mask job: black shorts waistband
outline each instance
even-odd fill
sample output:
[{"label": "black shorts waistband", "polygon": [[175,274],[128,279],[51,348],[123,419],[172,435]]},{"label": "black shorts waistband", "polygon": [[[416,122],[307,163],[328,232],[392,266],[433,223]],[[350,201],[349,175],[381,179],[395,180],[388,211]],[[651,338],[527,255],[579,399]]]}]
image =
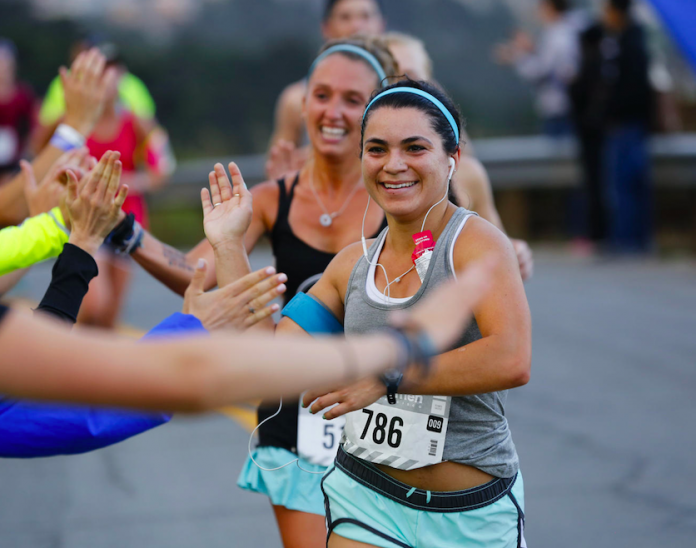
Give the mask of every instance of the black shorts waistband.
[{"label": "black shorts waistband", "polygon": [[404,505],[419,510],[442,512],[459,512],[472,510],[490,505],[508,494],[515,482],[517,475],[509,478],[497,478],[485,484],[467,490],[440,492],[417,489],[401,482],[387,475],[370,463],[354,457],[346,452],[341,445],[338,451],[335,463],[336,467],[356,481],[380,494]]}]

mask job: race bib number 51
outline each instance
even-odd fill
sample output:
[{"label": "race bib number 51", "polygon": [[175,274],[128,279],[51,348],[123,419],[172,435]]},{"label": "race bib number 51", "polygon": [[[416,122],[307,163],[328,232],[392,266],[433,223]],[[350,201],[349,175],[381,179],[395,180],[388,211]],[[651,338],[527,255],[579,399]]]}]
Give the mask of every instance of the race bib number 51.
[{"label": "race bib number 51", "polygon": [[452,398],[440,396],[405,395],[397,395],[397,404],[391,405],[384,396],[368,407],[348,414],[345,429],[344,449],[358,458],[372,462],[406,470],[417,468],[442,462],[450,408]]},{"label": "race bib number 51", "polygon": [[298,423],[298,436],[297,445],[298,455],[310,463],[326,467],[330,466],[334,461],[345,424],[345,417],[339,417],[332,420],[326,420],[322,418],[322,412],[316,415],[309,413],[309,409],[299,406]]}]

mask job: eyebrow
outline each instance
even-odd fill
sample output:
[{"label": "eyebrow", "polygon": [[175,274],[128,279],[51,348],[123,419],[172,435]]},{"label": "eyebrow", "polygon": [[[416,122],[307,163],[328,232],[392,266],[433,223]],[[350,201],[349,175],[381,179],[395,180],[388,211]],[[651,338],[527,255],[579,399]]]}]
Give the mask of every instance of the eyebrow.
[{"label": "eyebrow", "polygon": [[[409,144],[418,141],[425,141],[432,146],[432,142],[428,139],[422,136],[413,136],[404,139],[400,142],[403,145]],[[365,144],[372,143],[382,145],[386,145],[388,144],[386,140],[375,138],[371,138],[366,141]]]}]

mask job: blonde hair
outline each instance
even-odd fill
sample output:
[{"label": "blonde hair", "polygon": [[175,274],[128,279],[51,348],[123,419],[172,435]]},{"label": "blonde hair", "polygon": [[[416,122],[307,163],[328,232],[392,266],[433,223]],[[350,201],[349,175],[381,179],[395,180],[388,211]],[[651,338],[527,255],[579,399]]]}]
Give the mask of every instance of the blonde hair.
[{"label": "blonde hair", "polygon": [[[378,36],[355,35],[349,38],[330,40],[323,45],[319,52],[319,55],[331,47],[339,45],[352,45],[364,49],[375,57],[382,67],[388,79],[391,79],[399,73],[399,69],[397,61],[391,52],[386,42],[383,38]],[[351,59],[360,60],[364,62],[366,61],[358,55],[345,51],[335,52]],[[380,82],[380,86],[386,84],[386,82]]]},{"label": "blonde hair", "polygon": [[409,34],[393,31],[381,35],[388,48],[390,48],[395,45],[418,48],[421,52],[425,60],[424,72],[427,76],[426,80],[431,80],[433,76],[433,65],[432,60],[429,55],[422,40],[421,40]]}]

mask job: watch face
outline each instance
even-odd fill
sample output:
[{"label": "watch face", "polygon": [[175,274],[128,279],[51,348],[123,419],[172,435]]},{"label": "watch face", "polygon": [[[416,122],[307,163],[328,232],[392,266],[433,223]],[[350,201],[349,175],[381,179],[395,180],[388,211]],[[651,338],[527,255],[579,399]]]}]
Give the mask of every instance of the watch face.
[{"label": "watch face", "polygon": [[400,381],[402,377],[402,373],[398,371],[389,371],[385,373],[384,372],[383,378],[389,383],[395,383]]}]

